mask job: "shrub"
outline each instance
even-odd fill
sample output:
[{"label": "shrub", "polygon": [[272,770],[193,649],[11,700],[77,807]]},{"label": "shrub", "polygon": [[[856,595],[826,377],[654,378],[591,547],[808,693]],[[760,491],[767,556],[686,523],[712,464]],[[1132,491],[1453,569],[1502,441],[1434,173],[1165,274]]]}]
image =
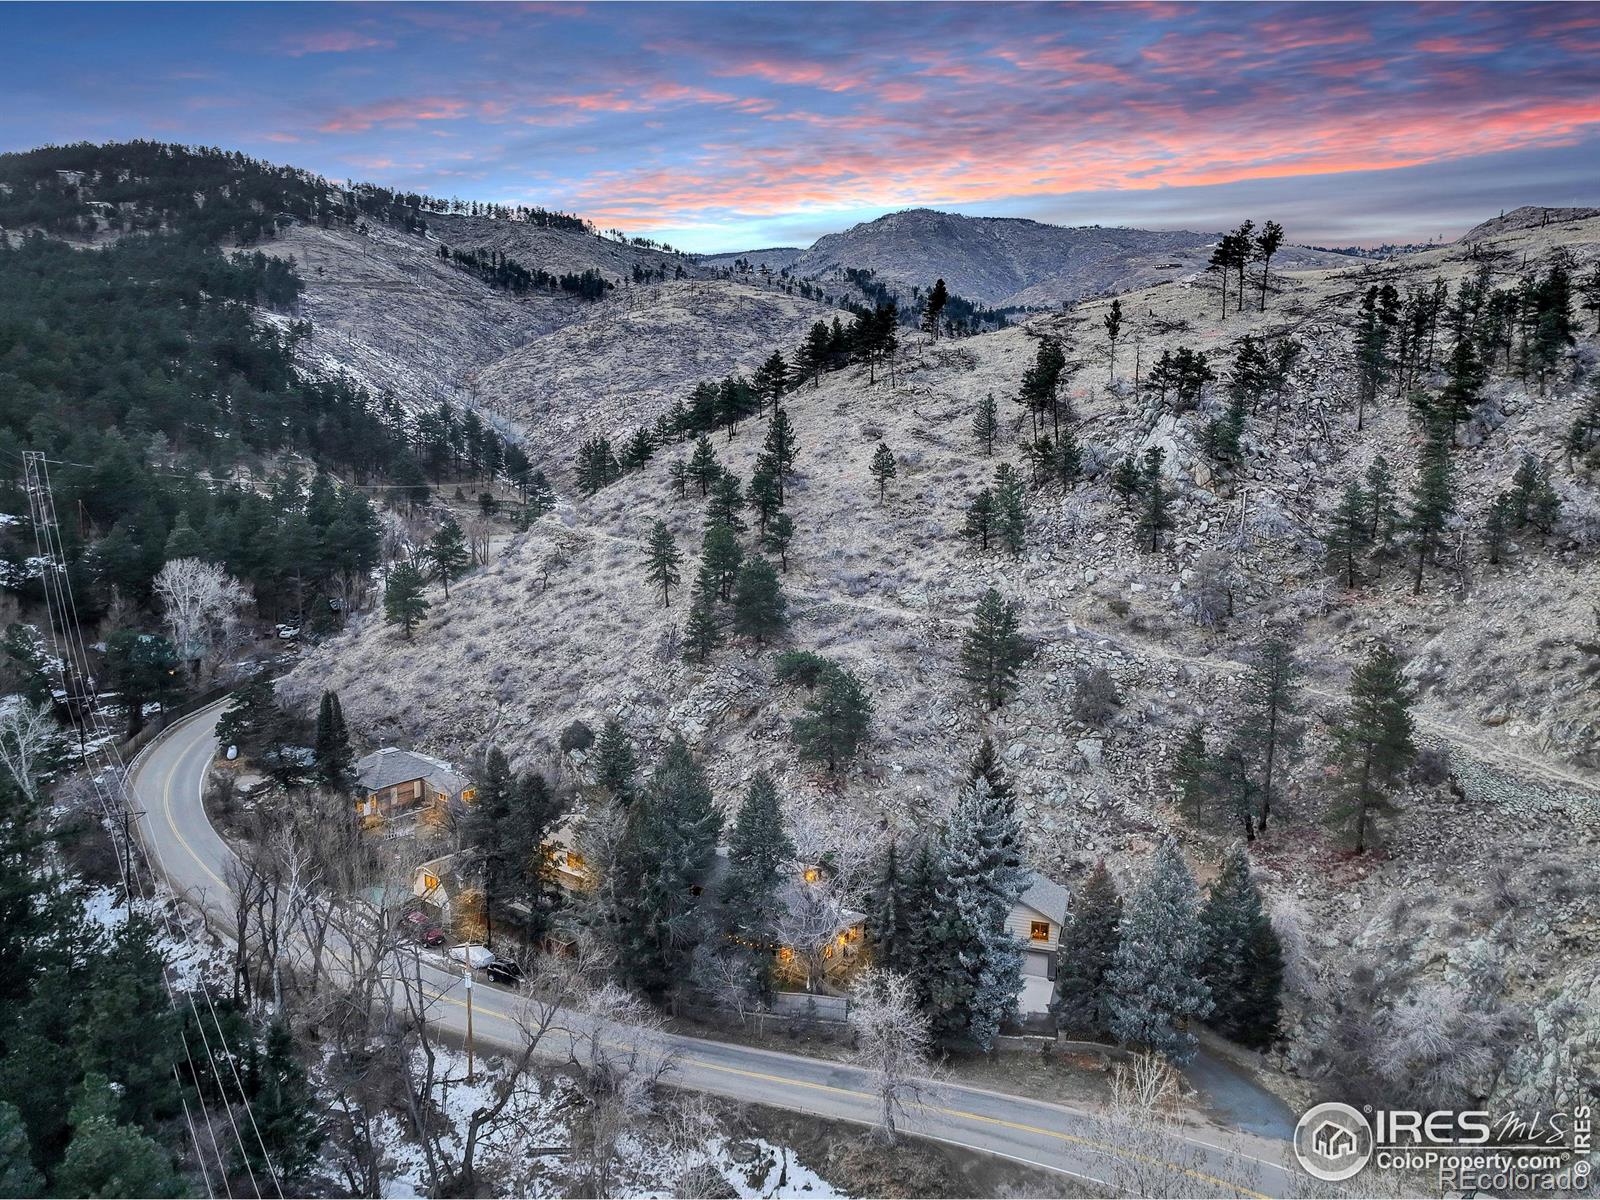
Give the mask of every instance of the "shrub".
[{"label": "shrub", "polygon": [[587,750],[594,744],[595,736],[591,728],[581,720],[575,720],[562,731],[559,741],[560,748],[567,752]]},{"label": "shrub", "polygon": [[1086,672],[1080,672],[1076,679],[1071,705],[1073,717],[1085,725],[1098,727],[1110,720],[1122,703],[1122,699],[1110,674],[1105,668],[1095,668]]}]

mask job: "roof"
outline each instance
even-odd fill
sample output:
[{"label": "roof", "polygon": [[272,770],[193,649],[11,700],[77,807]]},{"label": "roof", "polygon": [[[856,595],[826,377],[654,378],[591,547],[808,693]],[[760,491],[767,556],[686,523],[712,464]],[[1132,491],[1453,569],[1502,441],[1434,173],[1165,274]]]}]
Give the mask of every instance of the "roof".
[{"label": "roof", "polygon": [[355,763],[356,778],[366,790],[374,792],[416,779],[424,779],[438,790],[457,796],[467,785],[467,780],[447,763],[427,755],[392,747],[386,747],[364,756]]},{"label": "roof", "polygon": [[1025,877],[1025,885],[1019,903],[1044,915],[1058,924],[1065,924],[1071,898],[1068,889],[1035,871],[1029,871]]}]

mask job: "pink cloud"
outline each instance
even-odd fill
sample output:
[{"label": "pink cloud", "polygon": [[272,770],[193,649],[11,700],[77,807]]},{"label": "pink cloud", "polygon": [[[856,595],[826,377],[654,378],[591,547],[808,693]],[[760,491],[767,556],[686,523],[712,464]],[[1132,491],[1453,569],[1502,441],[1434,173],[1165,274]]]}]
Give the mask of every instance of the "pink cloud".
[{"label": "pink cloud", "polygon": [[299,57],[310,54],[339,53],[392,48],[397,44],[392,40],[374,37],[351,30],[336,30],[311,33],[290,34],[284,40],[284,53],[292,57]]},{"label": "pink cloud", "polygon": [[470,115],[471,106],[467,101],[457,98],[432,97],[390,99],[341,109],[317,128],[323,132],[361,132],[377,126],[404,126],[427,121],[460,120]]}]

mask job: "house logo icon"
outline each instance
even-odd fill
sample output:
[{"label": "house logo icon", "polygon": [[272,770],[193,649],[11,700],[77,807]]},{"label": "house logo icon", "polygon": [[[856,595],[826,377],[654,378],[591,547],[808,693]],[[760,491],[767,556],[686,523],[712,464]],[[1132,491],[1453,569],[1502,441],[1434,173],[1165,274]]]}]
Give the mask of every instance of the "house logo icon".
[{"label": "house logo icon", "polygon": [[1293,1142],[1296,1158],[1309,1175],[1322,1181],[1336,1182],[1352,1178],[1365,1167],[1372,1156],[1373,1138],[1371,1127],[1365,1115],[1351,1106],[1340,1103],[1323,1103],[1310,1108],[1300,1119],[1296,1127]]}]

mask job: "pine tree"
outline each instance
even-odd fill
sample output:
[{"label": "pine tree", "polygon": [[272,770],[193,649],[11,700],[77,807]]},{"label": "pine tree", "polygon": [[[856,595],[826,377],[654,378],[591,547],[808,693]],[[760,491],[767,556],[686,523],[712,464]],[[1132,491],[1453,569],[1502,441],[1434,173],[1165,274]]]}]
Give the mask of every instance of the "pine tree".
[{"label": "pine tree", "polygon": [[780,351],[774,350],[756,371],[753,382],[758,393],[772,404],[775,415],[782,397],[788,386],[789,369]]},{"label": "pine tree", "polygon": [[945,281],[941,278],[936,280],[929,292],[923,307],[922,324],[924,331],[931,333],[936,341],[940,335],[940,320],[949,300],[949,294]]},{"label": "pine tree", "polygon": [[739,810],[729,841],[729,872],[723,896],[736,932],[770,953],[776,942],[774,931],[781,913],[780,886],[788,871],[792,871],[796,850],[784,827],[781,803],[774,781],[766,771],[758,771]]},{"label": "pine tree", "polygon": [[1298,744],[1301,731],[1297,720],[1303,708],[1299,690],[1302,673],[1288,643],[1274,636],[1263,642],[1243,681],[1244,710],[1236,734],[1240,745],[1258,772],[1257,793],[1261,801],[1255,824],[1263,832],[1268,826],[1272,809],[1276,768]]},{"label": "pine tree", "polygon": [[335,791],[349,791],[353,785],[353,755],[340,701],[336,692],[324,691],[321,695],[315,733],[316,775],[323,786]]},{"label": "pine tree", "polygon": [[990,488],[984,487],[974,498],[968,506],[963,534],[967,539],[978,543],[980,551],[988,551],[989,542],[994,533],[995,519],[995,505],[994,494]]},{"label": "pine tree", "polygon": [[184,1182],[174,1167],[169,1153],[136,1125],[118,1120],[118,1099],[105,1075],[86,1074],[70,1116],[73,1133],[55,1180],[55,1190],[62,1195],[91,1197],[177,1197],[184,1193]]},{"label": "pine tree", "polygon": [[780,503],[783,501],[785,480],[792,473],[797,455],[797,446],[792,424],[784,408],[778,407],[769,423],[762,451],[776,464]]},{"label": "pine tree", "polygon": [[1514,503],[1509,493],[1500,493],[1493,498],[1488,506],[1483,533],[1483,541],[1490,565],[1500,565],[1513,520]]},{"label": "pine tree", "polygon": [[1132,456],[1125,456],[1116,464],[1111,473],[1109,482],[1111,488],[1127,506],[1131,506],[1138,498],[1143,490],[1141,473]]},{"label": "pine tree", "polygon": [[1116,348],[1122,325],[1122,307],[1119,299],[1114,298],[1108,312],[1103,321],[1108,340],[1109,356],[1109,381],[1115,382]]},{"label": "pine tree", "polygon": [[687,486],[690,479],[690,473],[688,463],[680,456],[670,464],[668,472],[670,481],[679,500],[687,497]]},{"label": "pine tree", "polygon": [[410,640],[413,628],[423,619],[431,605],[423,594],[423,584],[419,571],[409,563],[400,563],[391,570],[384,596],[385,619],[387,624],[403,626],[405,639]]},{"label": "pine tree", "polygon": [[426,555],[433,568],[433,574],[444,583],[445,599],[448,599],[450,582],[464,575],[471,561],[463,532],[458,523],[451,518],[431,537],[426,550]]},{"label": "pine tree", "polygon": [[739,570],[731,599],[733,627],[737,633],[761,645],[783,633],[788,625],[787,600],[776,570],[767,559],[759,556],[745,561]]},{"label": "pine tree", "polygon": [[1451,445],[1455,444],[1457,426],[1470,419],[1473,410],[1481,401],[1481,390],[1487,378],[1487,370],[1479,360],[1472,339],[1464,334],[1457,339],[1451,355],[1446,364],[1447,380],[1435,406],[1438,414],[1449,426]]},{"label": "pine tree", "polygon": [[627,730],[616,716],[610,716],[605,722],[596,743],[592,759],[594,781],[615,801],[626,806],[632,798],[637,770],[637,759]]},{"label": "pine tree", "polygon": [[1027,642],[1022,635],[1015,605],[1004,601],[997,589],[990,587],[980,598],[961,650],[961,673],[964,680],[974,687],[990,709],[997,709],[1017,686],[1017,678],[1028,654]]},{"label": "pine tree", "polygon": [[701,573],[717,596],[724,601],[731,599],[732,591],[743,557],[743,551],[732,529],[722,523],[713,523],[707,529],[703,540]]},{"label": "pine tree", "polygon": [[712,486],[722,474],[722,469],[717,459],[713,444],[708,436],[702,434],[697,437],[694,449],[688,463],[688,477],[699,487],[702,498],[708,497]]},{"label": "pine tree", "polygon": [[1277,221],[1267,220],[1255,241],[1255,253],[1262,265],[1260,300],[1260,311],[1264,312],[1267,292],[1270,261],[1282,244],[1285,231]]},{"label": "pine tree", "polygon": [[1023,890],[1026,873],[1015,859],[1020,833],[1013,805],[995,799],[983,778],[964,789],[941,832],[940,857],[943,867],[937,888],[926,967],[934,1034],[944,1045],[990,1049],[1002,1023],[1014,1013],[1021,984],[1022,950],[1005,925],[1006,917]]},{"label": "pine tree", "polygon": [[1196,1041],[1185,1027],[1190,1020],[1207,1018],[1214,1003],[1200,972],[1204,959],[1204,935],[1199,919],[1199,892],[1174,840],[1169,838],[1161,846],[1144,879],[1125,902],[1117,947],[1109,975],[1110,1032],[1120,1043],[1148,1048],[1181,1065],[1193,1056]]},{"label": "pine tree", "polygon": [[1077,896],[1066,926],[1062,932],[1056,979],[1050,1009],[1058,1031],[1069,1038],[1102,1039],[1110,1035],[1109,974],[1116,959],[1123,902],[1102,858]]},{"label": "pine tree", "polygon": [[787,573],[788,564],[787,552],[794,536],[794,527],[792,519],[786,512],[778,511],[770,520],[762,542],[764,548],[779,555],[781,572]]},{"label": "pine tree", "polygon": [[738,475],[728,471],[723,471],[712,486],[706,509],[706,522],[708,526],[723,526],[735,534],[747,531],[747,525],[739,514],[745,503],[742,482]]},{"label": "pine tree", "polygon": [[1386,458],[1379,454],[1365,472],[1366,498],[1368,517],[1367,541],[1372,554],[1383,554],[1390,549],[1401,520],[1397,505],[1392,471]]},{"label": "pine tree", "polygon": [[27,1127],[18,1109],[9,1101],[0,1101],[0,1196],[15,1197],[32,1197],[42,1194],[45,1180],[33,1164]]},{"label": "pine tree", "polygon": [[1024,484],[1009,462],[997,465],[993,490],[995,535],[1012,555],[1020,555],[1026,546],[1026,513]]},{"label": "pine tree", "polygon": [[1435,559],[1455,504],[1453,481],[1447,447],[1442,437],[1433,436],[1424,450],[1417,480],[1413,493],[1412,510],[1406,526],[1412,536],[1416,559],[1413,582],[1413,595],[1421,595],[1424,568]]},{"label": "pine tree", "polygon": [[1551,483],[1547,470],[1542,463],[1531,454],[1524,454],[1514,475],[1510,495],[1510,513],[1519,529],[1531,525],[1547,536],[1553,532],[1560,515],[1561,499]]},{"label": "pine tree", "polygon": [[698,577],[691,595],[691,602],[685,626],[683,654],[685,661],[704,665],[711,653],[721,644],[721,628],[715,604],[717,584],[714,576],[704,567]]},{"label": "pine tree", "polygon": [[783,502],[781,493],[780,472],[770,454],[763,452],[757,459],[746,493],[746,500],[756,514],[759,535],[764,539],[768,531],[771,521],[781,510]]},{"label": "pine tree", "polygon": [[901,864],[897,841],[891,838],[867,885],[864,905],[867,916],[867,926],[873,939],[875,964],[901,974],[912,975],[919,969],[918,952],[914,931],[921,914],[911,905],[909,874]]},{"label": "pine tree", "polygon": [[680,736],[669,744],[646,786],[628,810],[627,825],[613,865],[616,876],[615,894],[623,899],[612,930],[623,978],[649,995],[661,996],[687,977],[687,966],[695,944],[688,917],[696,901],[690,887],[711,860],[723,823],[703,771]]},{"label": "pine tree", "polygon": [[821,674],[808,701],[805,713],[791,722],[791,733],[804,758],[825,763],[830,774],[835,774],[842,765],[854,759],[869,736],[873,704],[858,679],[844,668],[832,666]]},{"label": "pine tree", "polygon": [[1138,524],[1138,530],[1141,541],[1152,552],[1160,548],[1161,534],[1173,528],[1170,512],[1170,499],[1163,484],[1162,474],[1165,452],[1160,446],[1151,446],[1146,450],[1141,474],[1142,510]]},{"label": "pine tree", "polygon": [[1350,706],[1334,726],[1332,760],[1337,776],[1337,803],[1329,815],[1330,822],[1350,824],[1356,853],[1365,852],[1372,817],[1393,810],[1390,798],[1393,787],[1414,761],[1417,751],[1410,709],[1415,699],[1405,683],[1398,657],[1387,647],[1379,644],[1352,674]]},{"label": "pine tree", "polygon": [[654,523],[648,539],[645,554],[648,583],[662,590],[664,606],[670,606],[670,589],[678,584],[681,578],[679,568],[682,557],[664,520],[658,518]]},{"label": "pine tree", "polygon": [[324,1138],[318,1117],[316,1097],[295,1054],[292,1035],[286,1021],[281,1016],[270,1021],[263,1047],[258,1049],[252,1039],[245,1075],[246,1086],[251,1095],[250,1104],[253,1136],[246,1142],[246,1159],[252,1171],[267,1174],[280,1185],[302,1183],[315,1165]]},{"label": "pine tree", "polygon": [[1211,886],[1200,916],[1205,951],[1200,971],[1215,1004],[1209,1022],[1225,1036],[1255,1049],[1267,1044],[1277,1037],[1283,965],[1282,949],[1251,873],[1249,859],[1243,845],[1236,845],[1225,855],[1221,871]]},{"label": "pine tree", "polygon": [[1055,445],[1051,467],[1057,480],[1064,488],[1072,486],[1082,475],[1083,468],[1081,451],[1072,429],[1069,427],[1062,430],[1061,434]]},{"label": "pine tree", "polygon": [[1192,819],[1199,820],[1207,796],[1211,773],[1211,766],[1205,738],[1205,723],[1197,720],[1189,727],[1180,743],[1169,777],[1171,784],[1178,790],[1181,803],[1189,809]]},{"label": "pine tree", "polygon": [[999,432],[998,410],[993,393],[989,392],[980,402],[973,420],[972,430],[975,438],[982,447],[985,456],[992,455],[996,438]]},{"label": "pine tree", "polygon": [[984,735],[969,765],[967,781],[970,785],[981,778],[988,784],[991,795],[1008,803],[1013,802],[1013,792],[1006,770],[1000,761],[993,739]]},{"label": "pine tree", "polygon": [[894,455],[885,442],[880,442],[875,450],[870,466],[870,472],[878,484],[880,504],[884,500],[887,483],[897,475],[897,463]]}]

